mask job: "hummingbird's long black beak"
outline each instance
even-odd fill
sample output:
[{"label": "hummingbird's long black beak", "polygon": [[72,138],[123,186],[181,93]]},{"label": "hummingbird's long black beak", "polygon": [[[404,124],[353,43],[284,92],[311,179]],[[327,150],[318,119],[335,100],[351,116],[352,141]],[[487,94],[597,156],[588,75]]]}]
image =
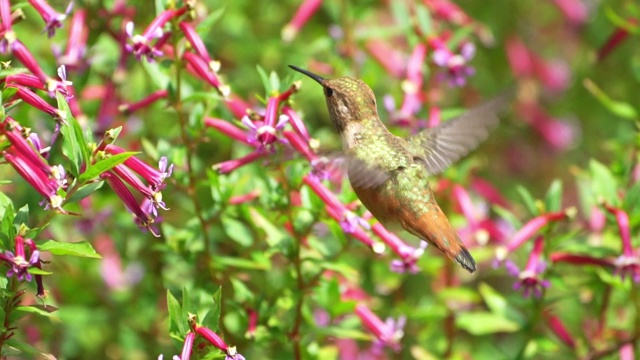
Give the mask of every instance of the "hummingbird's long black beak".
[{"label": "hummingbird's long black beak", "polygon": [[309,71],[298,67],[293,65],[290,65],[288,66],[294,70],[306,75],[311,78],[318,82],[318,83],[322,85],[322,84],[325,79],[322,77]]}]

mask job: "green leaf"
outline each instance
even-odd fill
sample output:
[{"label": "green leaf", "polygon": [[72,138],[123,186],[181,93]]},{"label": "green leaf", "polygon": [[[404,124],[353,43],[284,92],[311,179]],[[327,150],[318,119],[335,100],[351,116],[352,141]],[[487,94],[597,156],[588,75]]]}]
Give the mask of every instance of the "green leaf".
[{"label": "green leaf", "polygon": [[66,122],[61,125],[60,131],[64,138],[62,146],[62,152],[71,161],[71,172],[74,177],[79,177],[81,167],[83,163],[89,163],[90,153],[79,123],[77,121],[72,115],[66,100],[60,92],[57,92],[56,94],[59,109],[65,112],[66,116]]},{"label": "green leaf", "polygon": [[251,246],[254,242],[254,236],[247,224],[241,221],[234,219],[227,215],[223,215],[220,220],[225,233],[233,240],[242,246],[247,247]]},{"label": "green leaf", "polygon": [[15,238],[16,232],[14,225],[15,214],[14,209],[12,204],[7,204],[9,206],[5,207],[2,219],[0,223],[0,239],[2,242],[4,248],[7,249],[11,246],[11,241]]},{"label": "green leaf", "polygon": [[545,198],[545,204],[546,210],[552,212],[556,212],[561,210],[562,203],[563,189],[563,185],[560,180],[556,179],[551,184]]},{"label": "green leaf", "polygon": [[45,276],[53,274],[53,272],[46,271],[35,267],[30,267],[28,270],[29,273],[35,275],[41,275]]},{"label": "green leaf", "polygon": [[253,300],[254,295],[244,283],[238,279],[232,278],[231,281],[234,293],[234,298],[236,302],[241,304],[246,303]]},{"label": "green leaf", "polygon": [[538,215],[538,210],[535,204],[535,201],[533,197],[527,189],[521,185],[518,184],[516,187],[516,190],[521,197],[525,206],[531,215]]},{"label": "green leaf", "polygon": [[221,286],[216,291],[212,296],[213,303],[211,309],[207,314],[202,321],[202,323],[213,331],[217,331],[220,318],[221,308]]},{"label": "green leaf", "polygon": [[591,159],[589,164],[592,181],[591,189],[597,202],[603,201],[616,206],[618,202],[617,189],[617,182],[615,178],[608,168],[596,160],[595,159]]},{"label": "green leaf", "polygon": [[510,305],[507,299],[485,282],[479,284],[478,290],[485,303],[492,313],[500,316],[506,319],[513,321],[523,327],[526,323],[526,319],[523,315]]},{"label": "green leaf", "polygon": [[266,72],[261,66],[257,65],[257,70],[261,79],[266,94],[270,94],[271,93],[269,76],[268,76]]},{"label": "green leaf", "polygon": [[254,270],[268,270],[271,268],[270,264],[260,261],[254,261],[241,258],[233,257],[227,257],[219,256],[214,259],[213,258],[211,266],[216,269],[222,269],[226,267],[234,267],[239,269]]},{"label": "green leaf", "polygon": [[209,33],[212,31],[211,29],[213,26],[222,16],[224,13],[225,9],[224,5],[214,11],[208,13],[205,18],[200,21],[196,27],[197,32],[203,39],[208,38]]},{"label": "green leaf", "polygon": [[635,108],[630,104],[625,102],[619,101],[614,100],[611,98],[593,82],[589,79],[585,79],[583,83],[586,89],[606,108],[611,112],[616,115],[626,119],[635,120],[638,118],[638,114]]},{"label": "green leaf", "polygon": [[456,318],[456,325],[460,328],[470,333],[470,334],[478,336],[499,333],[510,333],[518,331],[521,327],[517,323],[502,316],[489,312],[470,312],[459,314]]},{"label": "green leaf", "polygon": [[267,244],[271,247],[275,247],[279,245],[289,237],[286,234],[283,229],[279,228],[272,223],[262,215],[259,211],[252,207],[249,210],[251,214],[252,219],[256,228],[263,230],[266,234],[266,240]]},{"label": "green leaf", "polygon": [[70,197],[69,197],[67,201],[68,203],[75,202],[79,201],[90,195],[102,187],[105,181],[95,181],[82,186]]},{"label": "green leaf", "polygon": [[352,339],[356,340],[369,341],[372,339],[372,335],[368,333],[355,329],[344,328],[335,326],[329,326],[325,327],[317,327],[316,329],[317,333],[323,335],[333,337],[340,339]]},{"label": "green leaf", "polygon": [[21,225],[26,224],[29,222],[29,208],[28,204],[26,204],[20,208],[17,213],[13,221],[14,224],[17,228]]},{"label": "green leaf", "polygon": [[24,313],[29,314],[35,314],[49,318],[56,321],[60,321],[60,319],[53,313],[57,308],[46,306],[52,309],[47,310],[45,307],[33,306],[17,306],[15,311]]},{"label": "green leaf", "polygon": [[46,251],[51,253],[55,255],[64,256],[66,255],[87,258],[93,258],[100,259],[102,258],[95,250],[89,242],[84,241],[72,243],[64,242],[60,242],[52,240],[48,240],[38,245],[38,249],[41,251]]},{"label": "green leaf", "polygon": [[267,94],[269,95],[274,92],[279,92],[280,90],[281,83],[279,78],[276,72],[272,71],[269,76],[269,82],[271,89],[271,91]]},{"label": "green leaf", "polygon": [[138,152],[125,152],[113,155],[99,161],[92,165],[84,172],[80,175],[79,180],[81,182],[85,182],[97,178],[101,174],[105,172],[110,170],[116,166],[121,164],[131,157],[140,153]]},{"label": "green leaf", "polygon": [[171,324],[170,329],[171,332],[177,331],[181,337],[182,336],[186,335],[189,329],[188,326],[187,321],[184,317],[183,311],[178,301],[168,289],[167,292],[167,307]]},{"label": "green leaf", "polygon": [[415,15],[416,19],[416,23],[421,30],[422,34],[431,34],[432,30],[432,21],[431,16],[429,11],[425,6],[421,4],[417,4],[415,8],[416,12]]}]

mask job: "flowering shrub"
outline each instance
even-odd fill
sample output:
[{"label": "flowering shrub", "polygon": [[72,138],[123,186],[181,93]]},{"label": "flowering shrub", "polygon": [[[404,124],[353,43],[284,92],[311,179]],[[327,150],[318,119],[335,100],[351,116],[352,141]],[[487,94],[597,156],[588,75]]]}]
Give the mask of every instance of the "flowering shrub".
[{"label": "flowering shrub", "polygon": [[[632,2],[591,3],[581,0],[482,2],[439,0],[352,3],[312,0],[278,2],[160,1],[61,2],[0,0],[0,32],[2,116],[0,120],[0,260],[7,270],[0,273],[0,353],[3,357],[231,359],[272,358],[365,359],[428,358],[633,358],[640,341],[640,252],[638,243],[640,176],[637,105],[631,102],[640,87],[640,56],[638,46],[640,7]],[[292,63],[328,77],[351,75],[364,79],[378,95],[380,116],[393,132],[404,136],[433,127],[512,87],[512,111],[479,150],[430,181],[438,201],[478,263],[478,271],[470,275],[416,238],[384,229],[360,204],[331,152],[341,143],[330,124],[320,87],[287,68]]]}]

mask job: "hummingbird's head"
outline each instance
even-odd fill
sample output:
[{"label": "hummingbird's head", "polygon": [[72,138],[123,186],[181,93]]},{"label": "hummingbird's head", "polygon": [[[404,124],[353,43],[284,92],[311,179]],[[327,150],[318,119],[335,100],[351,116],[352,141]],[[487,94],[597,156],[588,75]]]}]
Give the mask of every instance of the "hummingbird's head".
[{"label": "hummingbird's head", "polygon": [[333,79],[325,79],[315,74],[292,65],[288,65],[293,69],[306,75],[318,82],[324,88],[324,93],[331,119],[339,132],[343,131],[347,125],[377,118],[376,100],[373,92],[369,86],[361,80],[353,77],[341,77]]}]

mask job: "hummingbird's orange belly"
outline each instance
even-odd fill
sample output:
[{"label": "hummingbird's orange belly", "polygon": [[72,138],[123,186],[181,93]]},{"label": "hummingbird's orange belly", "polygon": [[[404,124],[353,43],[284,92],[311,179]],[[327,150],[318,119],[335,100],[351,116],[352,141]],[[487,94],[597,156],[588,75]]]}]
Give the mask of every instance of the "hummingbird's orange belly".
[{"label": "hummingbird's orange belly", "polygon": [[381,187],[375,188],[371,188],[353,187],[354,191],[362,203],[372,214],[372,215],[386,227],[397,227],[399,224],[399,217],[402,211],[402,205],[398,199],[382,191]]}]

